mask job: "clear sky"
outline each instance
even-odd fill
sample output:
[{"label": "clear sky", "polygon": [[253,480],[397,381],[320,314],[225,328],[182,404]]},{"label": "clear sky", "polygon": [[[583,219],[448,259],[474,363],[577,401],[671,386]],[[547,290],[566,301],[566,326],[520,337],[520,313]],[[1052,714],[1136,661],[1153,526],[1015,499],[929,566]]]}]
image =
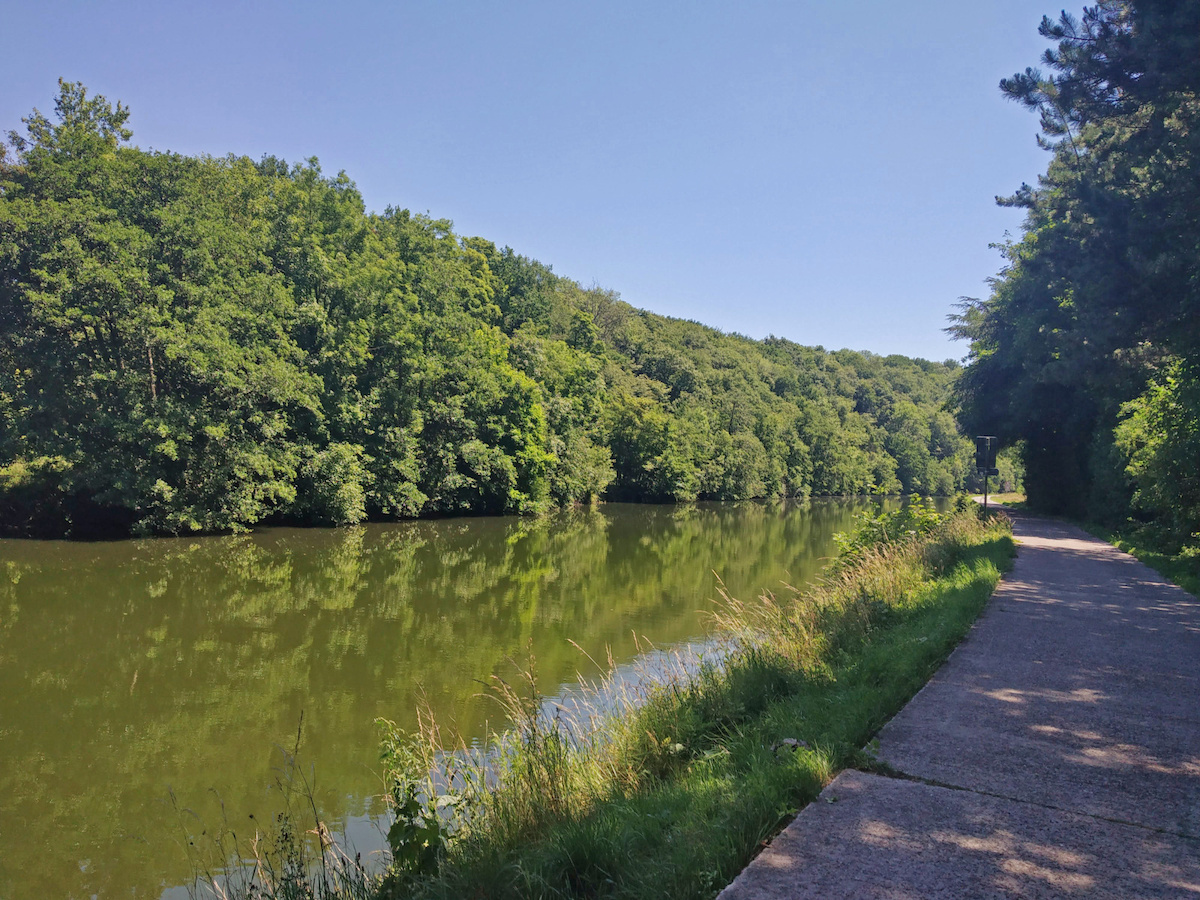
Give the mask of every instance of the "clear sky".
[{"label": "clear sky", "polygon": [[1035,144],[1036,117],[999,96],[998,79],[1035,64],[1046,43],[1035,33],[1042,14],[1060,9],[1034,0],[685,2],[548,0],[497,2],[61,2],[0,0],[0,130],[15,129],[34,106],[51,113],[59,75],[129,106],[136,145],[186,153],[274,155],[295,161],[317,155],[328,174],[346,170],[373,211],[394,205],[453,220],[458,234],[480,235],[552,266],[561,275],[614,290],[633,305],[757,337],[774,334],[805,343],[945,359],[966,353],[940,331],[957,297],[984,295],[1002,260],[988,245],[1020,230],[1021,212],[996,207],[993,198],[1037,177],[1049,159]]}]

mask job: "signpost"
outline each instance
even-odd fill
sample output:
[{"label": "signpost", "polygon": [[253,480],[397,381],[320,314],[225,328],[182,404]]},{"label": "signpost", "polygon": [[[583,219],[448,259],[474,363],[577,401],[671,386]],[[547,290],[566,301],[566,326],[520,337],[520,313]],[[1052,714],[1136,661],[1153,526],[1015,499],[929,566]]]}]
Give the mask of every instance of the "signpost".
[{"label": "signpost", "polygon": [[977,436],[975,440],[976,448],[976,468],[984,478],[984,510],[986,514],[988,501],[988,477],[994,475],[999,476],[999,471],[996,467],[996,459],[999,446],[998,438],[994,436]]}]

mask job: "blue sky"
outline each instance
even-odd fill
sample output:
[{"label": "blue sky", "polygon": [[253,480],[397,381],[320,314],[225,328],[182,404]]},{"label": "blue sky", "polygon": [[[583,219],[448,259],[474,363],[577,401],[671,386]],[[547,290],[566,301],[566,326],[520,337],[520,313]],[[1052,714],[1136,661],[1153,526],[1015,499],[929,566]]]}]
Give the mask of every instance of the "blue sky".
[{"label": "blue sky", "polygon": [[1020,231],[1021,213],[996,207],[993,198],[1037,177],[1048,161],[1035,144],[1036,117],[999,96],[998,79],[1036,63],[1046,44],[1035,31],[1042,15],[1058,8],[1029,0],[874,2],[558,2],[238,3],[0,2],[5,51],[0,58],[0,130],[15,129],[34,106],[51,112],[59,75],[128,105],[138,146],[189,153],[319,157],[327,174],[345,169],[374,211],[393,205],[452,219],[459,234],[482,236],[551,265],[558,274],[611,289],[636,306],[761,338],[771,333],[805,343],[945,359],[966,353],[940,331],[958,296],[983,296],[1002,259],[988,245]]}]

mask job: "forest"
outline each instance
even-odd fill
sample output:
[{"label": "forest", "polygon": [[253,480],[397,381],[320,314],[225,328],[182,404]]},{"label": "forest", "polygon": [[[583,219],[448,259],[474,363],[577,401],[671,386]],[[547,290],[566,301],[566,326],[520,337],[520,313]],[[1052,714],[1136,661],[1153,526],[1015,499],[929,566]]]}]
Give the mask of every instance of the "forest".
[{"label": "forest", "polygon": [[468,514],[524,514],[594,500],[677,501],[885,493],[947,494],[965,486],[971,451],[947,405],[959,365],[812,347],[773,337],[760,341],[633,308],[609,290],[582,286],[508,247],[454,233],[450,222],[395,207],[371,214],[348,175],[326,176],[318,163],[145,151],[132,144],[128,108],[62,80],[52,117],[34,110],[0,148],[0,521],[7,534],[35,536],[204,533],[245,530],[259,523],[346,524],[367,520]]},{"label": "forest", "polygon": [[1000,83],[1006,95],[1040,114],[1041,143],[1052,155],[1045,175],[1001,201],[1028,210],[1022,236],[1004,245],[1006,264],[987,299],[964,299],[950,330],[971,342],[968,363],[955,388],[963,425],[1022,446],[1029,503],[1037,509],[1147,533],[1169,552],[1200,552],[1200,180],[1196,177],[1200,138],[1200,2],[1102,0],[1078,17],[1044,18],[1039,32],[1054,44],[1042,57],[1046,72],[1032,67]]}]

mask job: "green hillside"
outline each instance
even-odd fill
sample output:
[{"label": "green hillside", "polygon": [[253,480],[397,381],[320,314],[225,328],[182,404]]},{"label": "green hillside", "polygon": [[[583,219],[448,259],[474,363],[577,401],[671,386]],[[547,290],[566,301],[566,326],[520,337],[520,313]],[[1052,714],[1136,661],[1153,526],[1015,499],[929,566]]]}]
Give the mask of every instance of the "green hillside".
[{"label": "green hillside", "polygon": [[582,286],[507,248],[453,232],[450,222],[396,208],[370,214],[348,176],[327,177],[314,159],[295,166],[274,158],[191,157],[133,147],[125,108],[63,81],[52,118],[34,111],[10,137],[0,168],[0,519],[10,534],[181,533],[241,529],[266,521],[338,524],[381,518],[477,513],[527,513],[598,498],[661,501],[891,492],[947,493],[964,485],[969,450],[945,406],[958,366],[748,338],[634,309],[611,292]]}]

